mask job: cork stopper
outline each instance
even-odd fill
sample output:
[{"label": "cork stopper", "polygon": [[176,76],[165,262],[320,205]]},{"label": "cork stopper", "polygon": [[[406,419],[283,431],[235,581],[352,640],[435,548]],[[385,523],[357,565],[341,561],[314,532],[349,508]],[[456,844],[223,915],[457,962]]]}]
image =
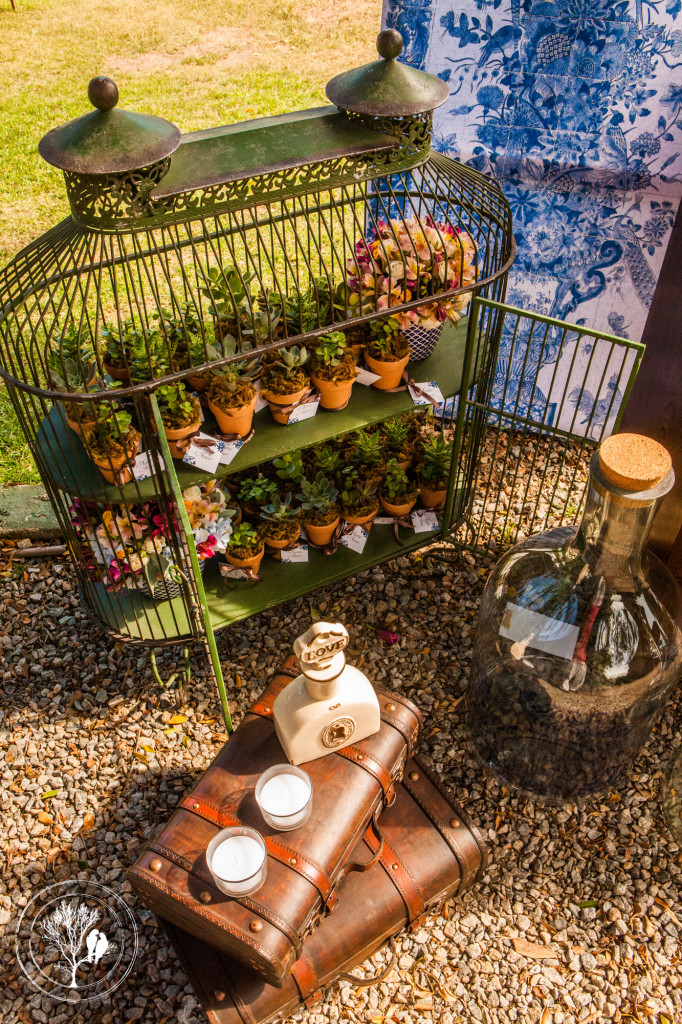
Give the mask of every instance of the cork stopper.
[{"label": "cork stopper", "polygon": [[669,453],[660,443],[643,435],[628,433],[621,433],[607,438],[601,445],[598,452],[600,468],[604,478],[610,483],[624,490],[635,492],[645,491],[657,486],[671,469],[672,459]]}]

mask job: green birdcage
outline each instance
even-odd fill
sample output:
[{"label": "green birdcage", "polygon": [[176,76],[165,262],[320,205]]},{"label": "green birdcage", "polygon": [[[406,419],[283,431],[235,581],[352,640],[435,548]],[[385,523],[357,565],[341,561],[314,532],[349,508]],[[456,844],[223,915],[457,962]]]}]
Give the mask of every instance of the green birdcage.
[{"label": "green birdcage", "polygon": [[[68,543],[84,607],[111,636],[150,646],[201,641],[211,659],[228,728],[231,720],[214,633],[256,612],[436,539],[452,537],[470,511],[478,452],[489,413],[508,268],[515,255],[509,206],[496,183],[430,148],[433,110],[449,96],[445,82],[396,61],[402,45],[398,32],[386,29],[378,38],[379,61],[332,79],[327,88],[329,106],[183,135],[164,119],[119,110],[117,86],[107,78],[93,79],[88,91],[95,110],[47,134],[39,144],[42,157],[63,171],[72,214],[21,252],[0,275],[1,374]],[[435,529],[426,533],[374,528],[361,555],[339,544],[333,555],[311,548],[303,565],[268,559],[259,572],[232,570],[218,557],[204,559],[192,517],[193,500],[211,502],[207,480],[216,478],[226,491],[211,513],[222,523],[239,479],[273,459],[407,413],[415,407],[408,389],[382,390],[356,383],[346,406],[281,425],[264,408],[246,431],[215,424],[205,395],[224,388],[246,396],[262,364],[282,347],[318,346],[320,337],[342,333],[348,349],[369,339],[373,323],[436,308],[450,311],[431,354],[407,365],[406,380],[436,381],[446,401],[434,423],[455,438],[446,498]],[[387,269],[382,282],[366,278],[368,251]],[[454,309],[466,313],[472,296],[490,303],[455,325]],[[221,462],[208,473],[202,460],[219,452]],[[415,336],[412,356],[425,356],[424,338]],[[411,261],[410,252],[421,248],[423,260]],[[446,271],[436,271],[444,250]]]}]

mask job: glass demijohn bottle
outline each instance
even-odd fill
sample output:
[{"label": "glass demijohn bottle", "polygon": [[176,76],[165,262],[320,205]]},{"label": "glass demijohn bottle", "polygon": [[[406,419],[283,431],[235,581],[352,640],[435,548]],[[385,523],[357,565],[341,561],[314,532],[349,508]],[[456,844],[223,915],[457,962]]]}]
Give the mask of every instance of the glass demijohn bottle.
[{"label": "glass demijohn bottle", "polygon": [[468,731],[481,758],[508,784],[532,794],[564,801],[585,796],[614,785],[648,738],[682,665],[682,635],[674,619],[679,592],[669,571],[644,547],[658,504],[675,482],[670,456],[660,444],[640,435],[623,434],[609,437],[592,457],[586,505],[580,526],[553,529],[517,544],[498,562],[487,583],[482,601],[467,699]]}]

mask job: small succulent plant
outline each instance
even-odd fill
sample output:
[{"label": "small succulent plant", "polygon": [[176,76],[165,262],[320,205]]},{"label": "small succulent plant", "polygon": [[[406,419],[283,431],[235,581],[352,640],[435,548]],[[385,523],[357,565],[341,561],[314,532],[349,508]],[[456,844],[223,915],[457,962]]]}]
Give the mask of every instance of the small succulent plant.
[{"label": "small succulent plant", "polygon": [[275,495],[270,503],[262,507],[261,512],[261,518],[266,521],[279,524],[293,522],[298,515],[298,510],[292,506],[292,495],[289,491],[283,499],[278,495]]},{"label": "small succulent plant", "polygon": [[318,472],[313,482],[306,479],[301,480],[301,492],[297,496],[304,511],[311,511],[323,516],[329,513],[338,496],[338,490],[334,485],[322,472]]}]

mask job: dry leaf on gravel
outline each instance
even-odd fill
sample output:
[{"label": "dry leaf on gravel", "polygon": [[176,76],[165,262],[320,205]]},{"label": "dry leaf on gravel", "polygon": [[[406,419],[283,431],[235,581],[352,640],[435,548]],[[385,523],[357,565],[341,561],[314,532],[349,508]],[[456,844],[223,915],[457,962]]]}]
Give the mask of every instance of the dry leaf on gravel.
[{"label": "dry leaf on gravel", "polygon": [[533,959],[550,959],[557,960],[558,956],[557,951],[548,946],[537,943],[530,942],[522,938],[514,937],[512,941],[516,952],[523,956]]}]

